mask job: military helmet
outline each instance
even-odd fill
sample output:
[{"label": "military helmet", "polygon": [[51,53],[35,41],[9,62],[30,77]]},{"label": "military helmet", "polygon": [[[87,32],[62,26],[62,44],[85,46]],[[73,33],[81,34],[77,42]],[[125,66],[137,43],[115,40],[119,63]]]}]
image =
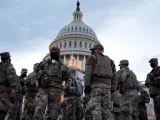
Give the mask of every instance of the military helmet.
[{"label": "military helmet", "polygon": [[149,63],[158,63],[158,59],[157,58],[153,58],[149,60]]},{"label": "military helmet", "polygon": [[0,53],[1,58],[5,58],[10,57],[10,53],[8,52],[2,52],[4,53]]},{"label": "military helmet", "polygon": [[21,73],[27,73],[29,71],[25,68],[22,68]]},{"label": "military helmet", "polygon": [[51,46],[50,49],[50,51],[54,51],[58,52],[59,55],[60,53],[60,49],[59,48],[55,46]]},{"label": "military helmet", "polygon": [[124,65],[129,65],[129,61],[127,60],[121,60],[119,66]]},{"label": "military helmet", "polygon": [[90,49],[91,51],[97,49],[98,48],[100,50],[104,51],[104,47],[100,44],[96,44],[93,46],[94,47]]}]

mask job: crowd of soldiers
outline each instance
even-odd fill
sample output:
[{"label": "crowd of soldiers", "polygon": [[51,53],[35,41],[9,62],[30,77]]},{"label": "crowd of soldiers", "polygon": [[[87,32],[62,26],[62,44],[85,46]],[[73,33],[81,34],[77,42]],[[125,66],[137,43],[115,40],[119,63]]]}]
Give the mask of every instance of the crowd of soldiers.
[{"label": "crowd of soldiers", "polygon": [[[129,69],[129,60],[121,60],[119,65],[120,69],[117,73],[114,61],[107,56],[103,54],[104,50],[103,46],[97,43],[91,50],[91,54],[86,62],[85,69],[84,84],[84,88],[81,82],[77,80],[76,69],[74,68],[69,68],[60,61],[60,49],[54,46],[50,48],[50,57],[38,63],[34,64],[33,71],[27,76],[27,69],[22,69],[20,76],[17,76],[16,71],[11,62],[10,52],[4,52],[0,54],[1,58],[0,67],[0,120],[148,120],[147,113],[147,108],[145,104],[150,102],[150,97],[153,98],[156,117],[156,120],[160,120],[160,68],[158,65],[158,59],[152,58],[149,62],[153,69],[147,76],[145,84],[149,89],[149,94],[142,88],[140,87],[136,76],[134,72]],[[64,99],[62,102],[60,96],[62,91],[64,91]],[[23,97],[24,99],[24,110],[22,113],[22,107]],[[63,82],[65,83],[63,86]]]}]

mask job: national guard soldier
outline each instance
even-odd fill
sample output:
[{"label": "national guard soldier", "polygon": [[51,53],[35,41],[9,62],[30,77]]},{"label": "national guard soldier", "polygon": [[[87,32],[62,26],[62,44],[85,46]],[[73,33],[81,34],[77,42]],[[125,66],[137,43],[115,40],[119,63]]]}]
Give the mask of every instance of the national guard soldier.
[{"label": "national guard soldier", "polygon": [[153,98],[154,103],[154,107],[156,118],[156,120],[160,120],[160,66],[158,66],[158,59],[156,58],[151,58],[149,62],[151,67],[153,68],[149,74],[148,72],[147,78],[145,82],[145,84],[149,89],[149,93],[151,98]]},{"label": "national guard soldier", "polygon": [[65,102],[66,106],[66,110],[65,112],[66,116],[65,117],[64,116],[65,120],[82,120],[83,118],[83,110],[81,102],[81,97],[83,94],[83,88],[82,84],[78,81],[77,80],[76,73],[76,69],[72,68],[70,68],[70,72],[68,73],[70,73],[69,80],[65,83],[64,92]]},{"label": "national guard soldier", "polygon": [[24,114],[22,116],[21,120],[32,120],[32,119],[34,112],[35,108],[34,106],[34,102],[36,95],[38,91],[38,87],[37,74],[40,69],[40,67],[41,63],[37,63],[35,64],[34,65],[34,71],[28,75],[25,79],[25,89],[26,87],[25,93],[24,108]]},{"label": "national guard soldier", "polygon": [[90,94],[90,99],[86,107],[85,116],[92,116],[91,120],[103,120],[101,119],[109,120],[113,120],[113,117],[110,111],[111,109],[111,98],[110,100],[111,94],[115,91],[117,86],[116,71],[115,65],[113,60],[111,60],[108,56],[104,55],[103,54],[104,49],[102,45],[98,44],[93,47],[95,53],[93,55],[89,56],[88,60],[86,61],[85,76],[85,91],[84,89],[85,94]]},{"label": "national guard soldier", "polygon": [[121,96],[122,94],[121,105],[121,119],[126,120],[138,120],[138,114],[139,116],[138,109],[138,93],[137,89],[139,85],[138,82],[137,78],[133,71],[130,70],[128,66],[129,66],[129,61],[127,60],[121,60],[119,66],[120,66],[120,70],[118,71],[118,75],[119,89]]},{"label": "national guard soldier", "polygon": [[20,120],[22,108],[22,104],[24,92],[25,92],[24,89],[25,84],[24,79],[26,77],[27,73],[27,69],[23,68],[21,71],[21,74],[17,80],[18,81],[18,85],[16,93],[16,98],[13,103],[12,103],[8,113],[8,120]]},{"label": "national guard soldier", "polygon": [[145,104],[150,102],[150,98],[149,95],[143,88],[139,87],[139,90],[140,94],[138,98],[140,99],[138,99],[139,113],[139,120],[148,120],[147,110],[147,106]]},{"label": "national guard soldier", "polygon": [[0,67],[0,120],[4,120],[8,111],[8,110],[10,106],[10,100],[12,104],[12,102],[13,102],[16,96],[17,79],[18,77],[16,74],[16,72],[12,64],[11,65],[10,53],[8,52],[4,52],[0,54],[1,58]]},{"label": "national guard soldier", "polygon": [[34,120],[42,120],[47,106],[46,116],[45,120],[56,120],[58,116],[58,112],[60,99],[60,95],[62,88],[62,84],[64,80],[68,77],[64,77],[64,72],[65,74],[66,70],[65,66],[61,63],[60,62],[60,49],[54,46],[53,45],[50,49],[50,57],[46,59],[42,62],[42,67],[37,76],[37,78],[39,86],[39,90],[36,97],[35,102],[36,105],[34,114],[33,119]]}]

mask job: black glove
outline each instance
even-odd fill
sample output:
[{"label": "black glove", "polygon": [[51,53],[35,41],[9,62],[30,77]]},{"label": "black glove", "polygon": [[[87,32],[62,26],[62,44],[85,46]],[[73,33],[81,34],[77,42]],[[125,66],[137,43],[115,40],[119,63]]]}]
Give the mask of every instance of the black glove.
[{"label": "black glove", "polygon": [[86,86],[84,90],[85,95],[86,94],[90,94],[91,90],[90,86]]}]

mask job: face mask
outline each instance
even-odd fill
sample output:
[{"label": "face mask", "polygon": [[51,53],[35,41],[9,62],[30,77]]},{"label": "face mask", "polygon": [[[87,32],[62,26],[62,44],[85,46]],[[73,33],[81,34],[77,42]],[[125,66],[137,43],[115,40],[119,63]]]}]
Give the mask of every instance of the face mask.
[{"label": "face mask", "polygon": [[155,63],[150,63],[150,66],[153,68],[157,66],[157,64]]},{"label": "face mask", "polygon": [[56,52],[50,52],[50,57],[55,60],[59,60],[59,54]]},{"label": "face mask", "polygon": [[23,78],[26,77],[26,74],[21,74],[21,75]]}]

